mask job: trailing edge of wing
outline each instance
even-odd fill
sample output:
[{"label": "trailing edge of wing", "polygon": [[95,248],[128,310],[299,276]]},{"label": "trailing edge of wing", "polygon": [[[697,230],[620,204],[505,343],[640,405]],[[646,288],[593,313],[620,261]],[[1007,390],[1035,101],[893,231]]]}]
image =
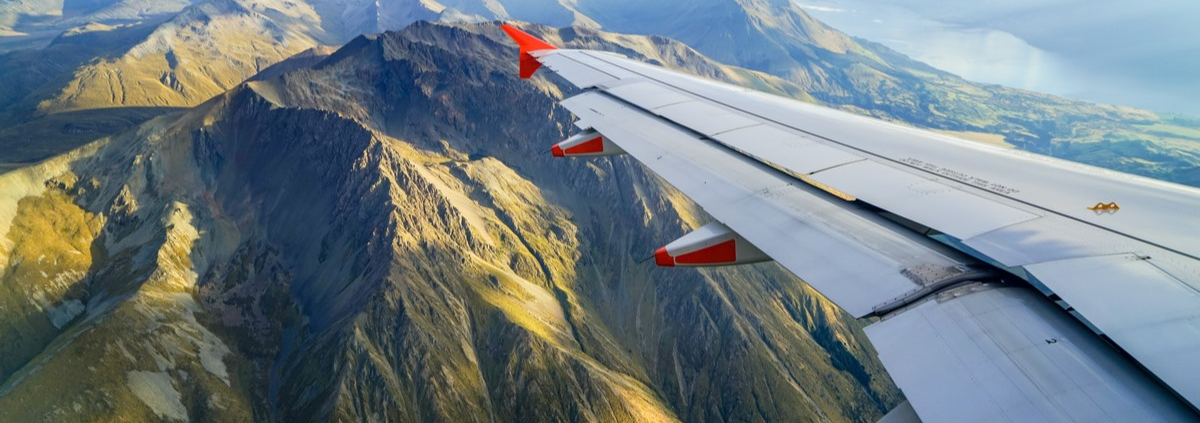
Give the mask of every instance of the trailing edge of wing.
[{"label": "trailing edge of wing", "polygon": [[1196,416],[1162,387],[1148,379],[1103,342],[1045,298],[1028,289],[972,285],[949,291],[912,309],[864,328],[891,377],[902,389],[923,422],[1022,422],[1045,421],[1084,422],[1191,422]]}]

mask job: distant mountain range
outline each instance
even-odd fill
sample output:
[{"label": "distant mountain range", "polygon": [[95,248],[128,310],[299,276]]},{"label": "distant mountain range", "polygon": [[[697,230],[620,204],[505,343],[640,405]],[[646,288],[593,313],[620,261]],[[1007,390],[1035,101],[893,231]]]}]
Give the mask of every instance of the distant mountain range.
[{"label": "distant mountain range", "polygon": [[361,0],[150,2],[100,0],[56,3],[10,2],[0,5],[1,46],[44,41],[46,46],[0,54],[0,116],[0,421],[126,420],[131,421],[873,421],[900,399],[855,322],[777,265],[667,272],[641,262],[653,249],[708,221],[702,210],[631,160],[563,161],[550,158],[546,148],[572,132],[570,115],[554,103],[574,91],[553,77],[516,80],[515,49],[489,19],[517,19],[549,24],[527,28],[557,45],[613,51],[699,75],[967,137],[1199,185],[1198,122],[963,81],[866,41],[852,39],[813,20],[788,1],[477,0],[367,1]]},{"label": "distant mountain range", "polygon": [[[948,132],[961,137],[997,143],[1125,171],[1195,185],[1200,184],[1200,127],[1192,119],[1070,100],[997,86],[972,83],[917,62],[879,45],[849,37],[812,19],[789,0],[701,0],[685,2],[651,2],[627,0],[398,0],[394,1],[340,0],[211,0],[191,5],[185,1],[160,3],[144,8],[135,0],[99,0],[75,3],[5,3],[0,10],[15,31],[59,33],[47,47],[34,51],[12,51],[0,57],[0,77],[21,82],[0,87],[0,124],[10,129],[0,132],[0,148],[10,152],[8,161],[23,162],[44,158],[97,137],[114,133],[174,107],[191,107],[230,88],[266,67],[298,52],[323,45],[341,45],[357,35],[399,29],[416,20],[471,21],[514,19],[559,26],[578,25],[615,32],[663,36],[678,40],[715,60],[780,77],[820,102],[866,114]],[[97,119],[88,110],[120,106],[114,118]],[[23,37],[0,37],[0,45],[10,45]],[[36,133],[41,140],[29,143],[18,137]],[[168,15],[173,6],[182,11]]]}]

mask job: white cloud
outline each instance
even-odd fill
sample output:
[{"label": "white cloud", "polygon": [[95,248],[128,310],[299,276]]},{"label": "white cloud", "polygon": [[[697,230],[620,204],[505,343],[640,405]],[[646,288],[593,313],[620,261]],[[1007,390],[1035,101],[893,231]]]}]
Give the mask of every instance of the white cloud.
[{"label": "white cloud", "polygon": [[967,2],[946,8],[944,0],[804,0],[820,6],[806,7],[816,18],[853,35],[880,42],[914,58],[974,80],[997,83],[1088,100],[1200,115],[1200,81],[1194,77],[1200,73],[1200,25],[1195,25],[1195,16],[1200,15],[1200,0],[1156,0],[1154,8],[1116,0],[1007,0],[1003,2]]},{"label": "white cloud", "polygon": [[800,3],[795,3],[803,9],[808,10],[831,13],[843,13],[848,11],[845,9],[825,6],[804,4]]}]

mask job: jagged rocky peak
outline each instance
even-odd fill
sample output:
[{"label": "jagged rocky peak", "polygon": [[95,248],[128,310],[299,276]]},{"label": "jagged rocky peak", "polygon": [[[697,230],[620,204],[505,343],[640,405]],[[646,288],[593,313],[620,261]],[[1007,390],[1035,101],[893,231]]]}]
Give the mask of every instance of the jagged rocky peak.
[{"label": "jagged rocky peak", "polygon": [[[879,414],[898,399],[853,321],[775,265],[706,270],[665,271],[638,262],[650,250],[704,221],[701,211],[628,159],[572,162],[551,159],[544,149],[569,131],[570,116],[553,104],[569,89],[552,79],[518,80],[513,51],[495,26],[420,24],[399,32],[360,38],[315,64],[297,62],[182,113],[162,117],[43,164],[0,175],[0,279],[0,310],[6,354],[0,355],[0,419],[28,421],[82,417],[120,420],[309,421],[378,419],[392,421],[699,421],[815,419],[844,422]],[[755,74],[715,64],[663,41],[576,30],[566,41],[630,51],[683,68],[742,76]],[[53,241],[58,255],[42,256]]]}]

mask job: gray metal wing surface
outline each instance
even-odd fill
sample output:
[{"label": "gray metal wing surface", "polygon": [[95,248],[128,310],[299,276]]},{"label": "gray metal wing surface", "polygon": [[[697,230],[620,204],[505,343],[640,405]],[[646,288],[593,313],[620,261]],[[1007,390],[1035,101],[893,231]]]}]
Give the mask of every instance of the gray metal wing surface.
[{"label": "gray metal wing surface", "polygon": [[[724,223],[855,317],[876,317],[866,331],[891,375],[923,421],[1194,421],[1200,400],[1200,223],[1200,190],[1031,154],[970,142],[703,79],[602,52],[552,49],[525,50],[521,51],[584,91],[561,104],[578,117],[577,126],[598,131]],[[1019,276],[1025,283],[998,283],[996,275]]]}]

